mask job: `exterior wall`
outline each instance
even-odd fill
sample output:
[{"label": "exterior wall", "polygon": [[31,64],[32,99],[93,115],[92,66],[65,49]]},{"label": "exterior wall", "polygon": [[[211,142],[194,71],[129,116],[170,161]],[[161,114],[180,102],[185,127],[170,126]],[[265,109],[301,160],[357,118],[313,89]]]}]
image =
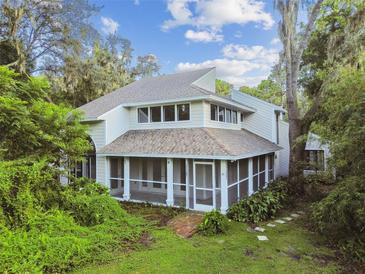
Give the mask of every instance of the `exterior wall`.
[{"label": "exterior wall", "polygon": [[[203,106],[204,120],[204,127],[220,128],[229,129],[235,129],[239,130],[241,129],[240,116],[240,112],[237,112],[237,124],[229,123],[224,122],[216,121],[211,120],[211,115],[210,111],[211,111],[210,107],[211,103],[209,102],[203,102],[202,108]],[[218,103],[214,105],[219,105]]]},{"label": "exterior wall", "polygon": [[288,176],[289,170],[289,125],[288,123],[281,120],[279,120],[279,144],[283,149],[276,153],[277,155],[277,159],[275,167],[275,169],[277,176]]},{"label": "exterior wall", "polygon": [[243,128],[248,130],[264,138],[276,143],[276,127],[275,110],[275,106],[271,104],[249,95],[243,93],[238,91],[232,91],[231,95],[232,99],[241,103],[247,105],[256,109],[256,112],[245,116],[242,125]]},{"label": "exterior wall", "polygon": [[[203,105],[202,101],[194,101],[190,103],[190,121],[184,121],[164,122],[142,123],[138,123],[138,116],[137,109],[140,107],[131,107],[129,111],[130,115],[129,116],[129,129],[133,130],[140,129],[148,129],[171,128],[182,128],[199,127],[203,127],[204,118],[202,109]],[[189,103],[189,102],[178,102],[181,103]],[[148,106],[153,106],[152,104]]]},{"label": "exterior wall", "polygon": [[120,106],[100,116],[100,119],[105,120],[106,126],[106,144],[110,143],[124,133],[129,130],[129,110],[124,107]]},{"label": "exterior wall", "polygon": [[212,69],[212,70],[193,83],[195,85],[204,89],[212,92],[215,93],[215,85],[216,73],[215,69]]},{"label": "exterior wall", "polygon": [[96,181],[104,185],[108,188],[110,187],[110,184],[108,180],[106,179],[108,176],[107,174],[108,170],[106,157],[104,157],[96,156]]},{"label": "exterior wall", "polygon": [[92,139],[95,145],[95,149],[97,150],[101,148],[106,145],[106,125],[105,121],[96,121],[98,122],[87,123],[87,124],[89,127],[88,131],[89,133],[90,138]]}]

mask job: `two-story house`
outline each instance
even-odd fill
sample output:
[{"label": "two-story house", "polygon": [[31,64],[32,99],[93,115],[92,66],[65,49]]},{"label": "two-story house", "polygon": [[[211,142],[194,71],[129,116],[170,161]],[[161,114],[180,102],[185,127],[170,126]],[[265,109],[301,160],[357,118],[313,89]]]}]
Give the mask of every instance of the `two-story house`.
[{"label": "two-story house", "polygon": [[229,98],[215,94],[215,68],[149,78],[141,79],[80,107],[85,114],[84,123],[89,124],[89,134],[95,149],[77,169],[78,175],[92,177],[109,188],[111,194],[118,199],[156,203],[171,206],[180,206],[195,210],[208,211],[215,208],[224,213],[231,204],[265,186],[276,177],[287,174],[288,164],[288,138],[287,125],[278,118],[284,112],[282,108],[234,90]]}]

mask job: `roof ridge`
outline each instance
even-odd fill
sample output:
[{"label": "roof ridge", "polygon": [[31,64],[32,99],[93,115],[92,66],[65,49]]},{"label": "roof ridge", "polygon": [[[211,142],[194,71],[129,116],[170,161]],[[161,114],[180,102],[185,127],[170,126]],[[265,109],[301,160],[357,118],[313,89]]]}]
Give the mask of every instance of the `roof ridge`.
[{"label": "roof ridge", "polygon": [[226,154],[230,155],[230,151],[227,149],[225,145],[220,142],[218,138],[215,138],[215,136],[212,136],[214,135],[210,132],[208,131],[212,128],[202,128],[202,130],[206,132],[209,136],[210,137],[215,141],[217,142],[217,143],[222,149]]}]

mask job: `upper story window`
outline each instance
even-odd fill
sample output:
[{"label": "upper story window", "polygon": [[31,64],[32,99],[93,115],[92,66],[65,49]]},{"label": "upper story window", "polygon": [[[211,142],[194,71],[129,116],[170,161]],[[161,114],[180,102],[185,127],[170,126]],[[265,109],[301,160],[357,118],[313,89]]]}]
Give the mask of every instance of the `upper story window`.
[{"label": "upper story window", "polygon": [[147,123],[149,120],[148,112],[148,108],[146,107],[144,108],[139,108],[138,111],[138,122],[141,123]]},{"label": "upper story window", "polygon": [[237,111],[232,110],[224,107],[211,104],[211,109],[210,107],[211,113],[211,120],[216,121],[231,123],[237,124],[238,122],[238,115]]},{"label": "upper story window", "polygon": [[159,106],[143,107],[137,109],[138,117],[138,123],[146,123],[150,122],[152,123],[157,122],[161,122],[186,121],[190,120],[190,104],[186,104],[168,105]]},{"label": "upper story window", "polygon": [[218,119],[218,106],[216,105],[211,104],[210,107],[211,105],[211,120],[213,120],[217,121]]},{"label": "upper story window", "polygon": [[161,122],[161,106],[156,106],[158,107],[152,107],[150,108],[151,114],[151,122]]},{"label": "upper story window", "polygon": [[224,122],[225,120],[225,108],[220,106],[219,107],[219,121]]},{"label": "upper story window", "polygon": [[178,121],[181,121],[190,120],[190,111],[189,104],[179,104],[181,105],[177,105]]},{"label": "upper story window", "polygon": [[166,105],[168,106],[163,106],[164,117],[164,121],[175,121],[175,105]]}]

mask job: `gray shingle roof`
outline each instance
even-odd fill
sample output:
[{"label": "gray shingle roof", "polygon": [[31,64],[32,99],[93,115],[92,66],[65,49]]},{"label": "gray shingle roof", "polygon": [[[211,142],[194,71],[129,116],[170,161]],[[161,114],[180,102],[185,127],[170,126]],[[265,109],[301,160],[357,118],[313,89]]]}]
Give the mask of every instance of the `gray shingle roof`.
[{"label": "gray shingle roof", "polygon": [[127,132],[119,137],[111,143],[100,149],[97,153],[99,154],[140,156],[141,155],[152,155],[180,157],[194,156],[203,158],[204,156],[224,159],[249,157],[262,154],[276,151],[281,149],[280,147],[263,138],[260,137],[246,130],[235,130],[211,128],[182,128],[178,129],[161,129],[139,130],[132,130]]},{"label": "gray shingle roof", "polygon": [[211,70],[213,68],[205,69],[155,77],[144,78],[112,92],[78,108],[85,113],[86,118],[96,118],[106,112],[116,107],[121,104],[175,99],[179,99],[195,97],[214,93],[198,88],[194,87],[193,83]]}]

